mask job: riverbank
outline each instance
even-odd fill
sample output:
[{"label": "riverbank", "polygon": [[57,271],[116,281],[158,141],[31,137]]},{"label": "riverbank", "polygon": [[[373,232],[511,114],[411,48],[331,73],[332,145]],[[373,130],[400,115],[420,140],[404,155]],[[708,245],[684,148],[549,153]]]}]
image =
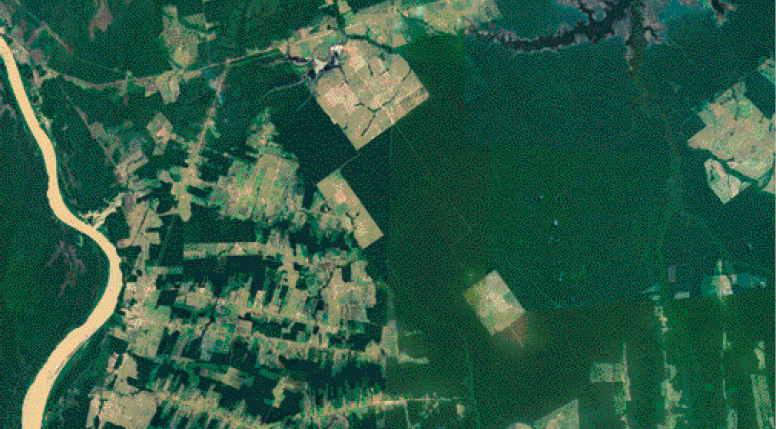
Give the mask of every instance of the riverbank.
[{"label": "riverbank", "polygon": [[69,211],[61,195],[57,173],[57,161],[53,143],[40,125],[27,96],[22,79],[11,50],[4,38],[0,38],[0,50],[17,103],[24,117],[25,122],[34,136],[42,152],[48,176],[47,197],[51,208],[59,220],[94,240],[107,256],[110,266],[108,284],[98,305],[83,325],[69,333],[49,357],[25,396],[22,413],[22,424],[24,429],[38,429],[42,426],[44,412],[49,395],[59,374],[69,359],[113,314],[123,282],[119,265],[120,259],[114,246],[97,230],[79,219]]}]

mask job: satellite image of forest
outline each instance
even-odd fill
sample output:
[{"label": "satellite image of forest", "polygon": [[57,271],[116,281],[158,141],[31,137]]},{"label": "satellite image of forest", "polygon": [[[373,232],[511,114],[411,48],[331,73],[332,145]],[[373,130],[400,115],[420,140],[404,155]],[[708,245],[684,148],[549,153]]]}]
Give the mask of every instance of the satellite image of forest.
[{"label": "satellite image of forest", "polygon": [[774,2],[759,0],[0,0],[0,429],[775,429],[776,235]]}]

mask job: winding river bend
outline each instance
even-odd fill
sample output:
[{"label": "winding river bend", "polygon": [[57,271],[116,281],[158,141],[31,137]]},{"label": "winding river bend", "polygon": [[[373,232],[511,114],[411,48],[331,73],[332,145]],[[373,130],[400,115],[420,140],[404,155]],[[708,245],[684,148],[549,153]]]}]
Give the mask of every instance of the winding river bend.
[{"label": "winding river bend", "polygon": [[618,2],[614,0],[601,0],[606,7],[604,18],[595,21],[595,11],[589,8],[582,2],[578,2],[579,11],[587,16],[587,21],[579,23],[576,27],[551,35],[541,36],[533,38],[524,38],[511,31],[502,29],[498,30],[477,28],[477,25],[470,25],[465,29],[466,33],[475,37],[487,43],[494,42],[500,43],[505,47],[517,53],[527,54],[547,50],[557,51],[558,49],[589,41],[595,43],[613,35],[615,31],[615,24],[624,19],[633,0],[622,0]]},{"label": "winding river bend", "polygon": [[0,27],[0,51],[16,101],[43,155],[48,178],[47,197],[51,208],[59,220],[95,241],[106,255],[109,261],[109,276],[107,286],[99,302],[84,324],[70,332],[57,346],[37,375],[27,392],[23,403],[22,418],[22,429],[41,429],[46,405],[54,383],[67,362],[82,345],[109,320],[117,304],[123,282],[120,267],[120,258],[113,244],[95,228],[76,217],[66,206],[60,191],[57,172],[57,162],[54,145],[38,121],[25,90],[22,79],[11,49],[5,39],[5,31]]}]

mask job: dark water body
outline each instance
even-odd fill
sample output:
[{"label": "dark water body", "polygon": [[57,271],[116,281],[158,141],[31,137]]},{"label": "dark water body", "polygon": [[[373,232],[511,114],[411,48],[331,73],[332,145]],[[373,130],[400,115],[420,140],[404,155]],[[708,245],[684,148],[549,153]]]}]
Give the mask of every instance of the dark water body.
[{"label": "dark water body", "polygon": [[[659,395],[660,353],[652,307],[639,292],[666,275],[662,252],[676,254],[670,242],[660,247],[661,223],[669,202],[666,190],[670,157],[665,127],[678,136],[680,145],[701,128],[692,109],[753,69],[768,52],[767,45],[752,43],[745,26],[765,32],[772,23],[772,11],[747,3],[745,13],[730,16],[728,24],[718,29],[709,13],[687,16],[669,26],[669,33],[683,45],[648,48],[641,72],[652,99],[667,112],[668,125],[636,105],[641,90],[628,78],[624,44],[615,39],[526,56],[515,55],[496,46],[484,48],[480,42],[439,36],[400,49],[432,96],[391,130],[391,221],[386,231],[390,272],[388,279],[396,300],[396,315],[403,328],[423,332],[403,342],[413,356],[428,356],[432,364],[426,368],[397,364],[389,375],[389,389],[411,392],[433,391],[476,398],[484,427],[502,428],[519,417],[527,422],[577,396],[597,355],[615,352],[619,339],[632,342],[639,426],[654,427],[658,414],[654,404]],[[754,192],[723,208],[706,184],[702,167],[703,154],[681,150],[685,209],[703,218],[743,267],[773,267],[773,197]],[[503,338],[489,336],[461,296],[474,280],[496,268],[522,304],[532,312],[533,344],[523,352]],[[683,286],[690,288],[709,272],[709,261],[721,253],[709,244],[708,230],[671,225],[666,234],[683,233],[695,245],[684,258],[688,272]],[[772,291],[755,296],[752,306],[772,308]],[[745,238],[756,243],[754,253],[735,253]],[[465,386],[466,377],[474,377],[473,393]],[[585,305],[559,312],[553,306]],[[670,89],[670,81],[683,86],[677,93]]]},{"label": "dark water body", "polygon": [[[469,139],[491,155],[493,166],[494,190],[488,234],[488,264],[499,271],[524,305],[533,309],[570,304],[572,297],[580,303],[614,302],[633,299],[648,281],[653,250],[648,239],[658,235],[658,226],[665,204],[664,182],[667,176],[668,154],[660,122],[632,107],[636,94],[634,84],[625,78],[624,46],[615,39],[596,44],[580,45],[558,53],[545,53],[513,57],[506,51],[480,52],[471,44],[472,69],[480,85],[468,113]],[[557,218],[559,227],[552,226]]]},{"label": "dark water body", "polygon": [[[46,198],[47,177],[38,147],[18,113],[19,120],[11,119],[6,112],[0,120],[0,139],[3,149],[0,154],[0,218],[3,222],[0,238],[2,249],[0,256],[0,354],[3,358],[0,364],[0,425],[4,428],[19,428],[21,423],[21,406],[26,390],[49,355],[66,334],[84,322],[100,297],[107,280],[107,260],[94,243],[56,220]],[[70,267],[67,259],[63,256],[51,261],[60,243],[74,247],[76,257],[83,262],[85,270],[77,275],[75,282],[60,293]],[[4,103],[13,99],[7,91],[2,94]],[[4,81],[4,88],[11,87]]]},{"label": "dark water body", "polygon": [[581,7],[580,8],[588,18],[580,22],[575,22],[569,29],[559,29],[551,34],[544,34],[537,37],[525,38],[520,38],[516,32],[500,32],[484,29],[480,29],[473,32],[473,36],[478,38],[487,43],[499,41],[504,47],[519,53],[530,53],[545,50],[555,50],[577,44],[579,38],[595,42],[613,35],[615,25],[624,19],[631,2],[627,0],[622,0],[618,2],[603,2],[608,9],[599,20],[594,20],[594,10]]},{"label": "dark water body", "polygon": [[[221,134],[221,142],[231,147],[238,147],[245,144],[247,136],[246,130],[250,121],[269,107],[271,120],[278,130],[277,142],[287,151],[295,155],[300,163],[299,173],[306,183],[316,184],[357,154],[355,150],[339,127],[335,125],[316,102],[308,99],[310,92],[305,84],[289,86],[300,81],[300,77],[286,65],[270,68],[255,61],[231,68],[225,83],[227,88],[222,95],[224,106],[220,106],[217,121],[218,128]],[[290,87],[269,92],[285,86]]]},{"label": "dark water body", "polygon": [[[480,42],[437,36],[401,50],[432,96],[389,132],[390,183],[389,210],[374,201],[384,196],[375,187],[382,175],[368,177],[369,159],[385,157],[383,146],[368,147],[344,170],[387,236],[368,251],[389,261],[383,268],[396,300],[395,314],[403,329],[423,331],[400,341],[412,356],[428,356],[431,366],[392,365],[387,384],[392,391],[456,395],[477,403],[483,427],[505,428],[514,419],[532,420],[573,398],[582,390],[590,362],[616,351],[622,338],[631,341],[642,427],[649,427],[656,417],[649,409],[659,395],[656,341],[650,303],[631,304],[664,268],[656,258],[669,156],[661,122],[633,105],[639,89],[625,75],[624,45],[619,40],[580,45],[561,52],[516,57],[496,46],[484,49]],[[3,357],[2,387],[26,385],[60,339],[87,316],[104,283],[105,262],[89,242],[77,250],[88,269],[61,299],[57,297],[66,266],[44,267],[60,239],[71,245],[78,239],[54,221],[45,201],[45,174],[33,140],[5,118],[0,167],[3,231],[1,296]],[[773,9],[753,2],[743,4],[723,28],[716,28],[709,13],[684,17],[670,27],[671,39],[682,46],[649,47],[641,74],[655,101],[668,110],[671,124],[687,137],[697,131],[698,122],[687,119],[698,104],[731,85],[768,53],[768,44],[757,34],[773,34]],[[353,156],[351,145],[314,102],[295,112],[308,94],[301,86],[257,102],[267,90],[296,78],[286,69],[260,82],[249,67],[229,75],[235,85],[226,91],[218,125],[229,147],[242,144],[247,123],[267,105],[273,106],[285,148],[299,156],[305,180],[315,183]],[[704,218],[741,265],[773,267],[773,197],[747,191],[724,208],[704,183],[702,167],[703,154],[684,152],[685,208]],[[476,279],[496,268],[530,313],[530,345],[521,352],[507,336],[490,337],[461,295]],[[523,11],[556,11],[526,22],[520,30],[530,37],[566,18],[568,13],[545,1]],[[768,313],[773,301],[771,292],[752,297],[751,307],[731,307],[735,315]],[[697,281],[711,252],[695,251],[688,282]],[[18,412],[25,389],[17,389],[0,407]],[[759,320],[736,316],[737,329],[743,332]],[[703,244],[709,241],[700,232],[683,231],[693,243]],[[18,428],[18,418],[3,416],[2,427]],[[556,312],[551,307],[576,303],[587,307]],[[24,358],[28,367],[22,378],[10,379],[8,374],[23,373]],[[669,88],[671,80],[682,87],[676,94]],[[754,252],[745,253],[747,242],[753,243]]]},{"label": "dark water body", "polygon": [[[548,193],[542,204],[528,204],[523,213],[545,223],[544,236],[550,233],[544,212],[553,193],[564,199],[574,193],[576,202],[559,201],[561,207],[553,207],[554,218],[567,208],[578,213],[582,198],[594,199],[601,203],[584,209],[584,219],[574,219],[572,228],[585,229],[595,225],[580,226],[587,221],[604,222],[608,230],[596,235],[615,247],[624,237],[620,235],[605,236],[609,231],[642,213],[652,219],[661,212],[660,199],[666,174],[666,147],[661,124],[630,106],[635,92],[632,84],[621,77],[625,67],[623,45],[612,39],[597,46],[587,44],[556,54],[511,57],[497,47],[482,52],[476,42],[469,45],[473,74],[470,119],[472,134],[486,141],[484,145],[505,173],[497,172],[494,179],[518,200],[533,193]],[[700,129],[700,122],[692,109],[727,88],[755,67],[769,51],[750,40],[745,25],[766,30],[769,19],[753,19],[753,5],[746,5],[748,22],[733,14],[725,26],[718,28],[707,13],[689,15],[669,24],[669,35],[682,45],[660,46],[648,49],[643,70],[643,75],[654,101],[669,109],[670,125],[683,141]],[[730,248],[744,249],[743,240],[753,243],[756,249],[747,259],[765,266],[773,266],[772,196],[754,192],[746,193],[733,203],[723,207],[705,184],[702,165],[703,155],[684,150],[683,176],[689,181],[683,189],[688,210],[701,216],[711,224],[715,233],[733,241]],[[520,233],[499,230],[506,222],[496,221],[494,237],[513,244],[519,241],[506,237]],[[514,260],[502,246],[496,259]],[[523,203],[504,202],[504,213]],[[510,230],[524,229],[526,225],[509,222]],[[670,88],[669,80],[682,87],[675,95]],[[532,164],[534,168],[515,166],[522,161]],[[640,279],[642,275],[617,277]],[[616,249],[622,255],[636,255]],[[620,282],[616,277],[604,283]],[[602,210],[610,214],[594,216]]]},{"label": "dark water body", "polygon": [[[654,64],[653,73],[660,73],[666,79],[672,80],[682,86],[677,96],[694,106],[727,89],[759,65],[762,60],[773,52],[773,38],[768,36],[774,33],[774,12],[770,5],[755,1],[741,2],[737,11],[729,14],[727,22],[720,28],[716,25],[713,13],[709,11],[682,15],[678,18],[667,23],[669,46],[653,49],[663,54],[646,55],[644,70],[651,68],[647,64]],[[679,63],[683,63],[684,67],[679,67]]]},{"label": "dark water body", "polygon": [[514,0],[496,2],[502,17],[498,22],[499,26],[510,29],[520,36],[525,37],[534,37],[538,35],[548,35],[556,32],[564,23],[570,26],[585,19],[585,15],[575,8],[560,6],[553,0],[534,0],[529,2]]}]

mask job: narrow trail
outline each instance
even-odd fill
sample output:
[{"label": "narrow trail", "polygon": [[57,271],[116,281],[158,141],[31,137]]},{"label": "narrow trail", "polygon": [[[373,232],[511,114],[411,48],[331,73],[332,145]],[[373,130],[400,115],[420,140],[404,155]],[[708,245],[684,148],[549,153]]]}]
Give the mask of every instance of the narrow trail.
[{"label": "narrow trail", "polygon": [[651,273],[658,279],[662,279],[658,282],[665,285],[667,264],[665,260],[663,248],[673,220],[680,216],[701,228],[712,242],[722,258],[729,260],[731,256],[727,248],[715,233],[702,218],[688,212],[685,208],[682,168],[683,158],[678,138],[679,132],[672,123],[666,108],[653,99],[651,91],[641,77],[641,71],[646,49],[648,45],[641,9],[643,4],[641,0],[637,0],[630,3],[631,21],[631,35],[625,42],[633,51],[633,55],[628,61],[630,69],[628,73],[629,77],[642,92],[642,96],[634,103],[634,108],[640,108],[647,114],[659,119],[664,128],[664,135],[669,155],[669,172],[666,182],[665,191],[667,195],[666,207],[660,224],[658,228],[658,237],[655,251],[657,260],[653,268],[657,273]]}]

